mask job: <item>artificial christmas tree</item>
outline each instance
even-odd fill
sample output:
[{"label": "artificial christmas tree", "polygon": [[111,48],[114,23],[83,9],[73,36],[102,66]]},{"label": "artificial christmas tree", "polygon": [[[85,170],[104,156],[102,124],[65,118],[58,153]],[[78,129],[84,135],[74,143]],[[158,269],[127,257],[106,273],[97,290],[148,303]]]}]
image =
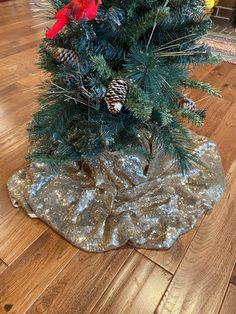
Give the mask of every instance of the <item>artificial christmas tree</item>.
[{"label": "artificial christmas tree", "polygon": [[196,108],[195,102],[185,96],[185,89],[197,88],[213,96],[219,96],[218,92],[207,83],[190,79],[189,65],[215,62],[219,59],[212,54],[208,46],[198,41],[211,26],[211,21],[205,13],[205,3],[201,0],[161,0],[157,1],[143,0],[117,1],[73,0],[69,3],[64,0],[52,0],[51,4],[55,12],[56,23],[48,31],[40,47],[41,67],[51,73],[51,79],[44,84],[44,90],[40,98],[40,111],[34,114],[29,127],[29,135],[32,143],[28,158],[29,164],[9,180],[8,186],[11,197],[31,215],[33,213],[47,222],[56,230],[73,243],[87,250],[102,251],[123,245],[128,241],[139,247],[160,248],[169,248],[178,236],[193,227],[198,217],[207,209],[211,208],[223,191],[224,177],[219,157],[214,143],[187,130],[183,123],[184,119],[200,127],[205,116],[205,110]]}]

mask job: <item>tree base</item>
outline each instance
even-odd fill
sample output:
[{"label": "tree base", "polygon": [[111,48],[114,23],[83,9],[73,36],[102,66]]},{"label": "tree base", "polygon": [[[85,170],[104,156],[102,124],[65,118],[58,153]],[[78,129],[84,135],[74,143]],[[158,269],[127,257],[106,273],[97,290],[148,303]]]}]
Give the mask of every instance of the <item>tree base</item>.
[{"label": "tree base", "polygon": [[199,217],[206,211],[212,208],[214,204],[220,197],[224,189],[224,174],[216,145],[206,138],[193,134],[194,150],[204,165],[195,165],[184,178],[176,167],[171,159],[156,152],[155,158],[148,162],[145,158],[137,154],[127,155],[119,153],[108,153],[98,158],[93,166],[83,163],[62,167],[55,169],[44,163],[31,162],[11,177],[8,182],[8,189],[14,207],[23,207],[30,217],[38,217],[47,223],[56,231],[77,247],[87,251],[100,252],[118,248],[128,243],[133,246],[150,249],[169,249],[179,236],[193,228]]}]

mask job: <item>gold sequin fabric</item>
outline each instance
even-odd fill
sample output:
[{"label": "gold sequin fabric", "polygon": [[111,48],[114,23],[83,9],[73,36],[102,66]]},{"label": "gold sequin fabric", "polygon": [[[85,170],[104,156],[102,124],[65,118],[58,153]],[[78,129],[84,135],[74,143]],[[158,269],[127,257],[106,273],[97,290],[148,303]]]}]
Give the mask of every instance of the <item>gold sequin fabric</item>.
[{"label": "gold sequin fabric", "polygon": [[170,248],[179,236],[194,227],[197,220],[204,212],[210,210],[221,195],[224,189],[224,175],[219,155],[215,144],[206,138],[193,134],[194,151],[203,163],[195,165],[184,177],[178,170],[172,160],[156,151],[155,156],[151,161],[147,161],[143,156],[137,154],[107,153],[97,158],[93,165],[83,163],[57,168],[53,168],[44,163],[31,162],[12,176],[8,182],[8,189],[13,205],[23,207],[30,217],[39,217],[74,245],[86,251],[101,252],[117,248],[127,244],[140,248],[155,249],[163,249]]}]

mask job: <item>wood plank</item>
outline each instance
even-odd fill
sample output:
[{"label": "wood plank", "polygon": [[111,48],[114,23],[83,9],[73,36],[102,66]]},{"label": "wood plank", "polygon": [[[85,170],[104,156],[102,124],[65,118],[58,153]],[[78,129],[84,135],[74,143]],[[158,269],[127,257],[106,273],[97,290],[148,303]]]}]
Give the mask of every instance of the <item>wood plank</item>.
[{"label": "wood plank", "polygon": [[235,209],[236,199],[236,160],[229,171],[227,178],[227,189],[219,203],[216,206],[211,214],[206,216],[203,221],[173,279],[155,313],[179,313],[183,314],[196,313],[218,313],[235,263],[236,255],[236,248],[235,244],[236,240],[236,213]]},{"label": "wood plank", "polygon": [[31,90],[31,95],[32,93],[32,89],[29,89],[30,88],[28,87],[33,88],[35,99],[39,98],[38,97],[39,92],[38,87],[39,84],[48,78],[49,78],[49,75],[47,75],[44,73],[40,71],[36,72],[38,73],[34,73],[19,80],[16,82],[23,86],[27,88],[25,90],[29,91],[28,92]]},{"label": "wood plank", "polygon": [[8,58],[8,57],[5,58],[0,60],[0,66],[2,75],[1,80],[1,88],[3,88],[7,87],[11,84],[13,84],[21,79],[34,74],[39,73],[39,71],[35,65],[37,58],[36,50],[37,49],[33,48],[26,51],[19,53],[16,54]]},{"label": "wood plank", "polygon": [[[29,75],[29,70],[31,69],[35,69],[33,70],[38,71],[38,67],[36,66],[36,62],[38,58],[37,51],[38,50],[35,47],[28,49],[25,51],[17,52],[19,53],[9,56],[5,57],[0,60],[2,65],[5,65],[6,67],[5,69],[1,67],[3,71],[9,69],[9,73],[15,69],[16,69],[21,73],[26,73],[26,75]],[[15,74],[19,74],[15,72],[13,76],[12,74],[12,79],[16,78],[15,77]],[[9,83],[13,83],[15,81],[10,81],[9,79]],[[13,74],[13,72],[10,73]]]},{"label": "wood plank", "polygon": [[[31,41],[31,42],[20,45],[14,45],[14,47],[9,47],[9,48],[4,50],[4,48],[0,53],[0,59],[3,59],[12,55],[14,55],[21,52],[38,46],[39,40],[35,39],[37,40]],[[7,44],[8,46],[10,45],[8,44]]]},{"label": "wood plank", "polygon": [[30,308],[26,314],[35,313],[89,313],[115,276],[127,259],[133,250],[133,249],[128,248],[126,249],[115,250],[104,253],[87,253],[80,250],[67,266],[50,285]]},{"label": "wood plank", "polygon": [[19,37],[15,40],[6,40],[6,43],[3,41],[0,42],[0,52],[1,54],[7,52],[5,51],[10,51],[10,54],[12,49],[14,50],[15,49],[19,46],[20,47],[23,45],[28,44],[34,42],[36,42],[36,47],[41,39],[41,34],[39,33],[36,34],[32,34],[27,36],[21,37]]},{"label": "wood plank", "polygon": [[[232,71],[233,73],[235,69],[234,68],[236,67],[232,67],[232,65],[228,63],[222,63],[220,64],[215,66],[211,72],[206,76],[205,76],[203,80],[206,82],[209,82],[214,87],[218,89],[224,89],[224,85],[226,81],[228,82],[232,81]],[[201,80],[201,79],[199,76],[198,78]],[[230,76],[230,80],[228,79]]]},{"label": "wood plank", "polygon": [[92,310],[91,313],[102,313],[143,314],[143,313],[147,314],[152,313],[160,300],[172,277],[172,275],[161,268],[135,251],[134,251],[120,271],[112,282],[99,301]]},{"label": "wood plank", "polygon": [[235,263],[234,269],[231,275],[230,282],[231,283],[235,285],[236,285],[236,265]]},{"label": "wood plank", "polygon": [[235,152],[236,144],[235,140],[236,128],[236,112],[235,107],[236,103],[234,103],[229,109],[217,128],[213,133],[210,138],[217,144],[217,147],[221,156],[223,166],[226,172],[229,169],[232,162],[235,157]]},{"label": "wood plank", "polygon": [[223,303],[221,310],[220,309],[220,314],[235,314],[236,312],[236,286],[231,284],[230,283]]},{"label": "wood plank", "polygon": [[6,196],[6,204],[8,201],[11,210],[4,209],[5,216],[1,216],[0,223],[0,257],[5,263],[9,265],[16,259],[34,242],[48,229],[47,225],[38,219],[30,219],[22,209],[16,209],[12,207],[8,198]]},{"label": "wood plank", "polygon": [[[5,186],[10,175],[25,163],[25,159],[26,149],[28,147],[29,143],[28,144],[26,129],[25,131],[26,124],[18,126],[17,130],[11,129],[8,131],[3,130],[2,134],[0,136],[1,148],[4,149],[3,153],[1,154],[0,161],[1,172],[0,179],[0,188],[2,188],[2,185]],[[9,121],[9,129],[13,121]],[[7,173],[7,177],[4,176],[5,173]],[[4,124],[3,127],[7,127]]]},{"label": "wood plank", "polygon": [[[0,185],[0,190],[5,189],[6,189],[6,184],[11,175],[12,175],[17,171],[24,166],[26,162],[25,157],[27,150],[29,146],[29,142],[27,140],[25,134],[25,139],[20,141],[19,145],[17,145],[13,146],[9,151],[11,151],[11,154],[5,156],[0,162],[0,166],[3,165],[3,166],[7,164],[8,167],[5,166],[3,170],[2,168],[1,174]],[[11,205],[7,205],[7,208],[3,209],[2,207],[2,210],[8,210],[8,208]],[[0,210],[0,215],[1,217],[1,208]],[[9,198],[7,195],[7,199]]]},{"label": "wood plank", "polygon": [[199,108],[201,107],[201,106],[207,110],[207,112],[205,120],[203,125],[199,128],[189,125],[192,131],[196,132],[197,134],[211,138],[211,137],[214,132],[218,127],[222,120],[225,116],[230,108],[234,106],[234,103],[228,101],[221,98],[211,98],[206,101],[201,102]]},{"label": "wood plank", "polygon": [[189,70],[192,79],[199,79],[200,76],[202,79],[208,75],[212,71],[215,66],[214,65],[206,64],[201,64],[203,65],[195,66],[191,66]]},{"label": "wood plank", "polygon": [[224,89],[224,85],[227,80],[227,83],[232,82],[232,72],[234,72],[234,68],[231,64],[225,63],[221,63],[221,64],[214,66],[205,66],[198,68],[197,66],[196,68],[193,72],[192,78],[195,79],[210,83],[213,87],[222,90]]},{"label": "wood plank", "polygon": [[[221,98],[223,101],[227,101],[231,103],[235,101],[234,92],[233,93],[236,82],[235,81],[236,71],[236,67],[232,67],[229,63],[223,63],[213,67],[209,72],[209,67],[206,67],[206,76],[204,72],[204,66],[198,74],[198,68],[193,72],[193,79],[198,79],[198,80],[210,83],[214,88],[218,89],[221,93]],[[216,102],[218,98],[214,97],[207,97],[207,94],[202,92],[197,89],[191,89],[187,91],[188,95],[195,100],[199,108],[207,106],[209,101],[214,105],[214,99]],[[197,75],[194,74],[196,72]]]},{"label": "wood plank", "polygon": [[[32,23],[32,18],[31,16],[27,16],[29,17],[23,20],[13,22],[15,23],[7,24],[3,27],[1,27],[0,31],[0,35],[6,34],[12,32],[16,30],[14,29],[18,29],[19,32],[31,27]],[[22,33],[21,34],[22,36]]]},{"label": "wood plank", "polygon": [[36,241],[13,263],[0,275],[0,313],[5,313],[6,307],[10,308],[11,313],[24,313],[30,306],[70,261],[77,251],[77,249],[71,245],[51,230],[48,230]]},{"label": "wood plank", "polygon": [[[1,16],[0,25],[4,26],[14,24],[19,21],[23,20],[27,20],[25,19],[29,18],[29,10],[28,12],[24,9],[23,10],[25,11],[21,12],[18,12],[21,10],[18,10],[17,15],[12,16],[14,15],[12,13],[9,9],[9,13],[5,12],[4,15],[5,16]],[[1,6],[0,5],[2,11],[3,9],[1,4]]]},{"label": "wood plank", "polygon": [[0,275],[7,267],[7,266],[0,258]]},{"label": "wood plank", "polygon": [[[15,127],[14,129],[14,121],[19,122],[20,127],[22,124],[27,122],[26,119],[31,117],[32,112],[33,110],[35,111],[37,107],[36,108],[36,103],[34,99],[34,95],[29,96],[27,91],[27,93],[22,90],[22,98],[17,100],[15,95],[12,95],[12,97],[6,101],[3,101],[2,104],[6,108],[0,113],[0,118],[6,118],[3,120],[6,120],[2,124],[0,130],[2,136],[3,133],[1,132],[5,131],[10,132],[11,128],[12,129],[17,133],[17,128]],[[26,128],[25,131],[26,133]]]},{"label": "wood plank", "polygon": [[[3,182],[0,181],[0,196],[1,194],[0,203],[0,229],[1,227],[1,226],[7,218],[10,212],[14,211],[14,212],[18,210],[18,209],[13,207],[10,201],[6,187],[6,183],[5,181]],[[1,180],[2,178],[2,173],[1,175]],[[3,181],[4,179],[4,174],[3,176]]]},{"label": "wood plank", "polygon": [[229,101],[234,102],[235,102],[235,98],[236,82],[236,68],[234,65],[232,68],[231,66],[229,73],[223,78],[222,79],[221,87],[222,91],[222,98]]},{"label": "wood plank", "polygon": [[170,249],[166,250],[153,250],[139,249],[138,251],[145,256],[171,273],[174,274],[176,270],[184,256],[191,242],[194,237],[203,218],[204,217],[200,218],[195,228],[180,237]]},{"label": "wood plank", "polygon": [[[32,19],[32,17],[28,17],[30,18],[21,21],[17,21],[14,23],[5,26],[0,28],[0,32],[1,40],[2,38],[4,44],[8,41],[15,40],[24,34],[26,36],[30,35],[35,33],[36,34],[40,31],[41,31],[43,27],[41,25],[37,26],[39,21],[39,19]],[[35,26],[34,27],[34,28],[31,27]]]},{"label": "wood plank", "polygon": [[[18,123],[20,127],[22,124],[26,124],[31,116],[31,115],[37,108],[35,96],[32,91],[32,95],[29,95],[29,91],[25,91],[25,87],[21,86],[23,87],[18,89],[21,91],[21,98],[16,99],[17,95],[11,95],[11,97],[6,100],[2,99],[2,105],[5,107],[2,111],[1,109],[0,118],[4,120],[4,124],[3,122],[0,128],[0,136],[4,135],[3,132],[7,132],[9,133],[12,129],[16,133],[17,133],[17,129],[18,128],[14,127],[14,122]],[[25,132],[26,134],[26,130],[25,128]]]}]

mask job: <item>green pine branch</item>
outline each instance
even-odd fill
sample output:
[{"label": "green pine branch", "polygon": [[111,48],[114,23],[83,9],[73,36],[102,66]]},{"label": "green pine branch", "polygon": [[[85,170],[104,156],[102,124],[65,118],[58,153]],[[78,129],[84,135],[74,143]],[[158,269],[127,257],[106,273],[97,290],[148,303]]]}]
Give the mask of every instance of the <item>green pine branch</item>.
[{"label": "green pine branch", "polygon": [[109,67],[103,55],[98,55],[91,58],[93,70],[100,76],[102,80],[111,80],[114,75],[114,71],[112,71],[111,67]]},{"label": "green pine branch", "polygon": [[148,94],[146,93],[140,88],[136,85],[130,83],[129,85],[128,94],[125,103],[125,108],[132,112],[136,118],[140,120],[141,121],[146,121],[150,118],[154,105],[152,101],[149,98]]},{"label": "green pine branch", "polygon": [[206,110],[205,109],[201,109],[194,111],[193,111],[186,109],[180,109],[176,111],[177,116],[180,116],[193,124],[197,127],[201,127],[205,118],[206,114]]},{"label": "green pine branch", "polygon": [[173,120],[170,124],[163,126],[159,127],[157,134],[157,141],[158,147],[162,150],[164,154],[171,156],[180,170],[183,175],[188,172],[190,167],[191,169],[192,163],[198,163],[200,162],[192,151],[191,144],[191,138],[190,134],[187,129],[186,129],[177,121]]},{"label": "green pine branch", "polygon": [[148,29],[152,28],[155,23],[159,23],[165,19],[169,14],[169,8],[167,7],[158,7],[149,11],[139,18],[139,20],[132,26],[128,29],[128,37],[131,42],[136,43],[141,36],[145,34]]},{"label": "green pine branch", "polygon": [[198,89],[202,91],[207,93],[209,96],[220,97],[220,91],[212,87],[210,83],[208,83],[196,80],[187,79],[183,81],[183,86],[186,88]]}]

